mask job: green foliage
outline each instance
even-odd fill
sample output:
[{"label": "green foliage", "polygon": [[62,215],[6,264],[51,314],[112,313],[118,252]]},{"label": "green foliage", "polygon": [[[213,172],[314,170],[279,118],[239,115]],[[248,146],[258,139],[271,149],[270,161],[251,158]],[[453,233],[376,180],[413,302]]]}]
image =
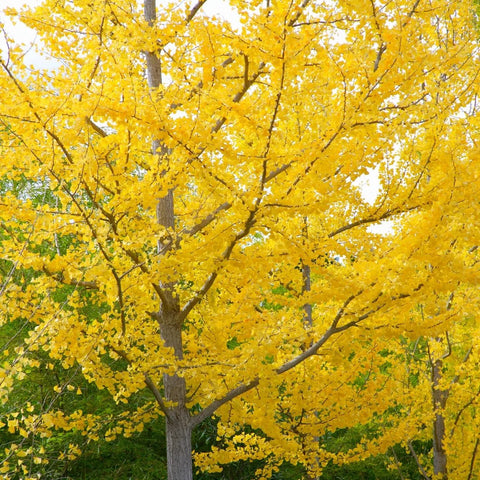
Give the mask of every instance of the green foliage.
[{"label": "green foliage", "polygon": [[[372,456],[362,461],[340,465],[330,462],[323,471],[321,480],[423,480],[413,455],[402,446],[394,445],[385,454]],[[372,438],[376,436],[376,428],[371,425],[359,425],[355,427],[343,429],[329,434],[322,438],[328,450],[336,452],[345,452],[358,446],[363,437]],[[428,454],[431,449],[431,442],[412,441],[416,454]]]},{"label": "green foliage", "polygon": [[163,419],[160,418],[147,426],[144,431],[130,438],[119,437],[113,442],[100,441],[91,443],[87,445],[81,457],[67,465],[63,478],[74,480],[128,480],[132,479],[139,480],[162,480],[166,478],[165,440]]}]

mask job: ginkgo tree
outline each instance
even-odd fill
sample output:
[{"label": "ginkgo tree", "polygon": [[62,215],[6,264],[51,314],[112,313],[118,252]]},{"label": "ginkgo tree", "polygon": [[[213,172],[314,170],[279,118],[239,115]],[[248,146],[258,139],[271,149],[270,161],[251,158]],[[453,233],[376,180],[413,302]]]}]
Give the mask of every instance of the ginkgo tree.
[{"label": "ginkgo tree", "polygon": [[[479,359],[476,342],[478,335],[478,322],[475,315],[478,310],[478,295],[475,289],[458,288],[446,297],[439,297],[429,305],[420,304],[417,309],[416,316],[421,319],[425,319],[426,311],[430,312],[430,321],[435,322],[436,335],[432,338],[417,338],[409,344],[405,338],[397,343],[397,348],[390,344],[390,352],[401,356],[400,349],[404,351],[405,364],[402,372],[401,362],[397,362],[395,376],[405,391],[410,390],[411,400],[403,404],[408,406],[409,417],[417,417],[419,429],[414,433],[414,438],[432,441],[432,458],[421,458],[412,442],[413,437],[405,435],[403,441],[415,460],[422,478],[429,480],[433,478],[450,479],[471,479],[478,475],[479,461],[478,415],[479,395],[478,363]],[[448,322],[438,321],[440,315],[448,317]],[[458,296],[463,297],[461,302],[454,300]],[[457,303],[456,312],[452,312],[454,303]]]},{"label": "ginkgo tree", "polygon": [[[126,403],[141,390],[150,390],[151,398],[104,432],[102,418],[79,410],[63,411],[60,404],[30,406],[12,412],[4,424],[29,441],[10,447],[1,471],[8,479],[20,467],[27,477],[42,460],[39,441],[57,429],[76,430],[93,442],[101,434],[112,440],[139,430],[154,417],[165,415],[168,480],[192,479],[191,431],[212,415],[219,416],[218,435],[226,446],[195,457],[198,467],[212,471],[235,459],[265,459],[267,465],[256,476],[268,479],[282,461],[302,464],[314,476],[327,463],[362,459],[403,439],[402,435],[381,435],[392,422],[392,405],[399,394],[382,365],[388,342],[402,334],[435,337],[446,329],[468,300],[459,296],[448,311],[418,317],[413,311],[456,289],[478,285],[478,199],[480,183],[475,133],[479,64],[472,2],[466,0],[326,1],[229,1],[234,22],[204,12],[208,0],[190,3],[120,0],[45,0],[36,9],[4,10],[38,32],[42,51],[55,60],[55,68],[45,69],[26,64],[23,47],[8,37],[1,61],[1,173],[6,186],[22,178],[51,193],[51,200],[35,204],[27,193],[6,192],[0,201],[1,255],[11,268],[2,280],[1,322],[26,318],[30,328],[14,359],[2,367],[2,402],[26,371],[40,367],[32,352],[40,351],[110,394],[113,402]],[[377,419],[378,437],[338,457],[323,447],[322,434]],[[379,181],[375,201],[367,201],[362,186],[374,177]],[[14,282],[13,271],[30,271],[29,282]],[[85,295],[99,312],[95,319],[85,313]],[[69,382],[54,386],[57,395],[69,394]],[[416,430],[404,410],[402,428]],[[55,295],[60,287],[69,286],[68,298]],[[388,220],[391,226],[383,235],[376,228]],[[359,384],[369,371],[373,380]],[[32,455],[30,465],[20,459]]]}]

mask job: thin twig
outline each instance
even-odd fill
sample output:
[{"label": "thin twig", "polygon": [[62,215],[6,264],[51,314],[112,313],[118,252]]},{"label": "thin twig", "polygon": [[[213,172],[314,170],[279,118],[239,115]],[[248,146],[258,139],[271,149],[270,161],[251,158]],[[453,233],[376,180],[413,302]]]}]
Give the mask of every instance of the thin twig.
[{"label": "thin twig", "polygon": [[420,461],[418,456],[415,451],[413,445],[411,441],[408,441],[407,444],[412,455],[422,476],[427,480],[431,480]]}]

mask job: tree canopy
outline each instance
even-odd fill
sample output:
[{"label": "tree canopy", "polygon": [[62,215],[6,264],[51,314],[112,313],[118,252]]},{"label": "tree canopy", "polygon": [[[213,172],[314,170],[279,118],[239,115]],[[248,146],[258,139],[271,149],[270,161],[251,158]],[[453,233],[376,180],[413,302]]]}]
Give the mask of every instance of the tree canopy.
[{"label": "tree canopy", "polygon": [[[76,431],[89,441],[131,435],[159,416],[165,416],[169,480],[188,480],[192,474],[191,431],[215,413],[223,446],[194,454],[195,466],[213,473],[232,460],[265,459],[255,476],[268,479],[283,462],[303,465],[310,475],[318,475],[327,464],[358,460],[418,437],[418,431],[444,412],[438,405],[427,413],[420,399],[440,390],[438,375],[421,389],[405,364],[428,358],[411,346],[421,337],[429,340],[431,367],[448,330],[465,339],[462,328],[475,324],[477,311],[480,170],[478,166],[478,46],[473,2],[436,0],[228,1],[235,21],[204,13],[206,0],[193,3],[117,0],[44,0],[37,9],[5,10],[38,32],[43,51],[56,61],[53,69],[25,64],[24,47],[9,38],[1,59],[0,210],[2,279],[0,321],[18,329],[1,371],[0,399],[11,408],[2,424],[25,439],[9,447],[1,471],[7,479],[19,472],[32,478],[43,463],[44,442],[57,430]],[[56,364],[68,373],[52,387],[52,401],[17,404],[14,395],[26,374]],[[64,397],[83,394],[80,382],[89,382],[126,410],[115,418],[61,404]],[[368,423],[375,432],[347,451],[334,453],[325,448],[323,439],[329,432]],[[371,198],[366,198],[365,183],[379,181]],[[77,456],[80,448],[73,443],[66,455]],[[467,393],[454,397],[467,405]],[[458,347],[458,359],[469,351]]]}]

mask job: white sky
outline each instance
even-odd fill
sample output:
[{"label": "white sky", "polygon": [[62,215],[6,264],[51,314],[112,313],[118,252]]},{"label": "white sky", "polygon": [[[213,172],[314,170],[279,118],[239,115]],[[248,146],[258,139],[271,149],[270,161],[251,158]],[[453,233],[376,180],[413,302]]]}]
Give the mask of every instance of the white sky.
[{"label": "white sky", "polygon": [[[21,43],[26,45],[26,49],[25,60],[27,64],[31,64],[39,66],[46,66],[49,62],[35,51],[32,47],[35,43],[38,47],[38,41],[34,31],[28,28],[19,21],[12,24],[9,17],[6,17],[2,12],[4,8],[11,7],[20,10],[22,6],[28,5],[33,7],[37,5],[41,4],[42,0],[0,0],[0,24],[3,24],[6,32],[14,39],[15,43]],[[226,0],[208,0],[202,8],[202,12],[213,15],[219,16],[229,20],[231,22],[235,23],[236,12],[233,11]],[[0,35],[0,51],[3,58],[5,58],[6,45],[3,34]],[[157,0],[159,5],[163,0]],[[191,0],[189,3],[195,4]]]},{"label": "white sky", "polygon": [[[30,48],[36,41],[36,35],[34,31],[28,28],[19,21],[18,21],[13,24],[8,17],[3,14],[3,8],[10,7],[18,9],[25,5],[34,6],[39,4],[41,0],[0,0],[0,22],[3,26],[7,34],[16,42],[24,44],[28,46],[26,49],[26,63],[41,64],[45,63],[41,56],[34,52],[34,48]],[[0,38],[0,51],[3,58],[6,56],[6,45],[3,33],[3,31]]]},{"label": "white sky", "polygon": [[26,27],[19,21],[14,27],[8,18],[3,13],[3,8],[10,7],[18,9],[25,5],[31,6],[35,6],[41,3],[40,0],[0,0],[0,22],[5,24],[5,28],[9,34],[15,34],[15,38],[21,41],[26,41],[28,42],[33,40],[35,36],[34,32]]}]

